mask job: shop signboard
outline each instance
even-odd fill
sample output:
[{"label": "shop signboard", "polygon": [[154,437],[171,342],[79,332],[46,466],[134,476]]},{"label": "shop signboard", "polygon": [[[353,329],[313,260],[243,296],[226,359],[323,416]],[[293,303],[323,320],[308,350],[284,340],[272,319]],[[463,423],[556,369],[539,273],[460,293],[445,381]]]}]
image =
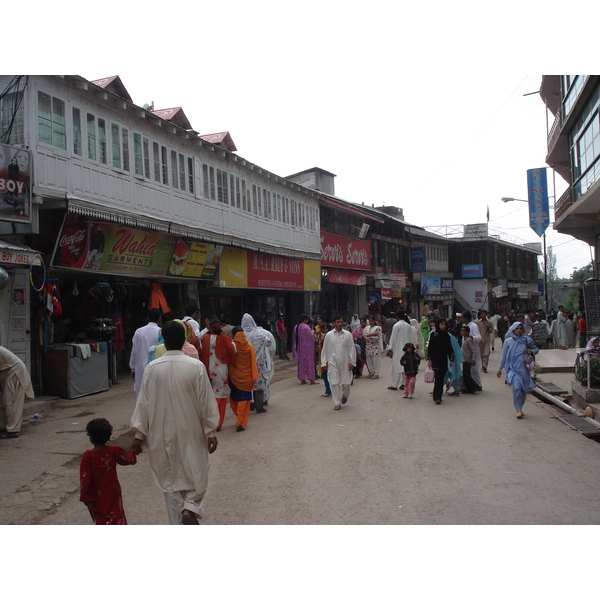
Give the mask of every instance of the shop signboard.
[{"label": "shop signboard", "polygon": [[178,237],[158,232],[138,230],[115,223],[92,220],[75,214],[68,214],[57,241],[52,262],[53,266],[102,272],[111,274],[164,276],[167,272]]},{"label": "shop signboard", "polygon": [[27,150],[11,146],[0,144],[0,220],[27,223],[31,223],[31,153]]},{"label": "shop signboard", "polygon": [[324,232],[321,232],[320,238],[321,250],[321,264],[325,267],[338,267],[366,271],[370,270],[371,262],[371,247],[370,242],[355,239]]},{"label": "shop signboard", "polygon": [[224,247],[219,264],[219,287],[242,288],[271,289],[297,291],[320,291],[321,270],[319,261],[304,260],[257,252]]},{"label": "shop signboard", "polygon": [[425,247],[414,247],[410,249],[410,270],[414,272],[421,272],[425,271]]}]

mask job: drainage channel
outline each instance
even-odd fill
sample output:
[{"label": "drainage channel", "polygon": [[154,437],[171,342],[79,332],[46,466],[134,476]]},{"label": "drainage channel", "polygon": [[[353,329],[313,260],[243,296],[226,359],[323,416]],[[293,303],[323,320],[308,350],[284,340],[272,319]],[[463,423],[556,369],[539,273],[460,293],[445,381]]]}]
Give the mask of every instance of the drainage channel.
[{"label": "drainage channel", "polygon": [[553,404],[568,414],[559,414],[555,417],[568,426],[576,430],[585,436],[597,442],[600,442],[600,422],[599,422],[570,405],[567,401],[569,393],[550,382],[536,380],[536,388],[531,392],[536,396],[542,400]]}]

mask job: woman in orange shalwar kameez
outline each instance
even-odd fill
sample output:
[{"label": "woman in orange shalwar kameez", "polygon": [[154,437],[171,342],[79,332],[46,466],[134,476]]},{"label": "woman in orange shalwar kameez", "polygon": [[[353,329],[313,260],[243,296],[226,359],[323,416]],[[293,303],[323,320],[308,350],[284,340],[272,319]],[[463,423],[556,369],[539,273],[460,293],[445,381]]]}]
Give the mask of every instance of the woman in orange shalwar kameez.
[{"label": "woman in orange shalwar kameez", "polygon": [[222,332],[222,324],[217,318],[210,321],[210,333],[205,334],[202,339],[202,348],[201,359],[205,365],[208,373],[219,410],[219,423],[216,431],[220,431],[225,417],[227,401],[230,397],[229,376],[229,371],[230,365],[235,361],[235,347],[231,339]]},{"label": "woman in orange shalwar kameez", "polygon": [[236,431],[240,432],[245,430],[248,422],[252,392],[259,375],[254,348],[247,340],[241,327],[235,327],[232,331],[233,341],[236,347],[235,361],[229,366],[229,385],[231,389],[230,405],[236,417]]}]

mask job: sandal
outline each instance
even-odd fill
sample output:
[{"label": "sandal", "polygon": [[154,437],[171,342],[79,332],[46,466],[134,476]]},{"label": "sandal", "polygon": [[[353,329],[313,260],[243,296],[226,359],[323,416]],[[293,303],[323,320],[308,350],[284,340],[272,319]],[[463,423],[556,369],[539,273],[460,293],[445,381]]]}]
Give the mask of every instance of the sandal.
[{"label": "sandal", "polygon": [[386,389],[391,390],[397,391],[397,389],[399,388],[390,386]]},{"label": "sandal", "polygon": [[240,425],[236,425],[236,432],[240,432],[245,430],[245,427],[244,427]]},{"label": "sandal", "polygon": [[370,376],[370,378],[375,379],[379,379],[379,376],[377,375],[372,375],[374,376]]},{"label": "sandal", "polygon": [[1,433],[0,434],[0,439],[11,439],[18,438],[19,436],[19,432],[3,432]]},{"label": "sandal", "polygon": [[322,394],[321,397],[331,397],[331,396],[330,392],[329,394],[325,393],[327,394]]},{"label": "sandal", "polygon": [[341,410],[341,406],[340,405],[336,405],[335,407],[334,405],[334,410]]}]

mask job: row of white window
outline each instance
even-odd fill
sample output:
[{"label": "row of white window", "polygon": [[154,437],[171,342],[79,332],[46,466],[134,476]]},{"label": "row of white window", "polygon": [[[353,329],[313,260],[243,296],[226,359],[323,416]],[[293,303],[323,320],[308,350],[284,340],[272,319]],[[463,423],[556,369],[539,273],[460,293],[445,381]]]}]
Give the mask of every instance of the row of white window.
[{"label": "row of white window", "polygon": [[[196,173],[194,159],[149,139],[140,133],[134,132],[130,138],[129,129],[72,106],[72,137],[73,153],[121,171],[132,172],[137,176],[163,184],[193,195],[203,192],[204,199],[216,200],[257,216],[311,231],[318,231],[318,209],[302,202],[248,182],[221,169],[202,163],[202,190],[195,190],[196,176],[200,177],[200,173]],[[65,101],[38,90],[38,135],[40,141],[67,151],[67,125]],[[130,139],[133,141],[133,166],[131,161]]]}]

